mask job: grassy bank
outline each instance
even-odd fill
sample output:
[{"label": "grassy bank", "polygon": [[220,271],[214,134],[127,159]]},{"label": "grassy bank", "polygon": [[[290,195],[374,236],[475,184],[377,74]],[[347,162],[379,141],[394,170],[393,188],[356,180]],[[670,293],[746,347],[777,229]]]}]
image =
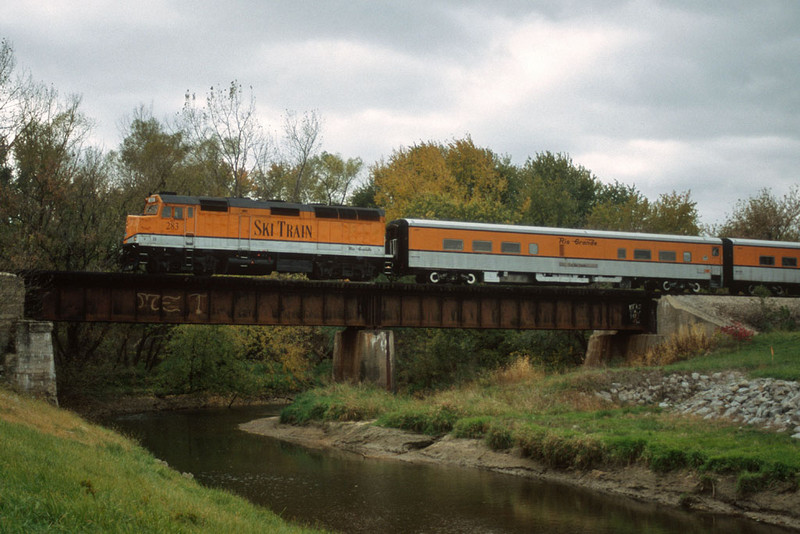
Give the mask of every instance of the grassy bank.
[{"label": "grassy bank", "polygon": [[642,380],[643,374],[694,371],[707,373],[735,368],[756,377],[772,376],[792,380],[800,378],[799,334],[776,334],[761,335],[746,344],[730,345],[713,353],[659,368],[586,370],[548,376],[524,360],[468,384],[421,398],[390,394],[373,388],[336,385],[302,394],[280,415],[283,422],[301,424],[310,421],[332,421],[377,419],[377,424],[431,434],[451,433],[458,437],[482,438],[494,449],[520,448],[522,454],[555,468],[593,469],[605,466],[642,464],[657,472],[691,469],[700,472],[711,488],[715,476],[722,474],[738,476],[738,491],[745,493],[771,488],[794,491],[800,481],[800,443],[789,436],[731,423],[676,415],[654,406],[625,407],[608,403],[593,394],[613,383],[629,383]]},{"label": "grassy bank", "polygon": [[0,389],[0,532],[229,532],[264,532],[297,533],[314,531],[286,524],[273,513],[223,491],[208,489],[174,471],[132,441],[104,428],[93,425],[71,413]]}]

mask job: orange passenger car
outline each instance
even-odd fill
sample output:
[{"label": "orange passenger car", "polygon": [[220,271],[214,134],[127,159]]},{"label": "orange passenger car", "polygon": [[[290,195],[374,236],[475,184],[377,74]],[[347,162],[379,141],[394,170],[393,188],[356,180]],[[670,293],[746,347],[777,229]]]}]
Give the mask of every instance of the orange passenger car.
[{"label": "orange passenger car", "polygon": [[148,196],[143,216],[128,216],[123,244],[123,267],[129,271],[144,267],[149,273],[172,272],[264,274],[274,272],[304,273],[316,279],[344,278],[363,280],[373,278],[383,270],[386,261],[384,244],[385,222],[383,211],[378,209],[307,205],[278,202],[264,202],[243,198],[196,197],[162,193]]},{"label": "orange passenger car", "polygon": [[747,294],[753,294],[757,286],[766,286],[773,294],[782,295],[790,292],[795,293],[800,289],[800,243],[728,238],[723,238],[723,252],[725,264],[725,275],[726,284],[732,292],[743,292]]},{"label": "orange passenger car", "polygon": [[696,292],[703,288],[722,287],[722,241],[717,238],[632,233],[409,219],[399,219],[388,224],[387,239],[394,254],[396,270],[417,275],[418,280],[434,283],[460,281],[473,284],[480,281],[534,283],[545,282],[575,284],[610,283],[624,287],[657,287],[663,290],[687,289]]}]

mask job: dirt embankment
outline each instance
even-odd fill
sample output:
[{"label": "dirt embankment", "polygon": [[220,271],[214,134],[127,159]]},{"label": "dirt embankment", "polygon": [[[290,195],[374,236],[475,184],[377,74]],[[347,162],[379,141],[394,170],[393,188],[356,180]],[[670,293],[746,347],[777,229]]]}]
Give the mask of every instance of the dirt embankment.
[{"label": "dirt embankment", "polygon": [[449,435],[439,438],[393,429],[378,427],[369,422],[324,423],[305,426],[281,425],[276,417],[254,420],[239,426],[242,430],[318,449],[332,448],[346,451],[366,457],[414,463],[437,463],[484,469],[507,474],[557,482],[614,495],[621,495],[638,500],[671,506],[744,517],[759,521],[800,530],[800,492],[777,489],[743,497],[736,494],[734,477],[714,476],[713,484],[694,473],[686,471],[658,475],[643,466],[633,466],[587,471],[550,469],[534,461],[522,457],[518,450],[500,452],[489,449],[481,440],[455,438]]}]

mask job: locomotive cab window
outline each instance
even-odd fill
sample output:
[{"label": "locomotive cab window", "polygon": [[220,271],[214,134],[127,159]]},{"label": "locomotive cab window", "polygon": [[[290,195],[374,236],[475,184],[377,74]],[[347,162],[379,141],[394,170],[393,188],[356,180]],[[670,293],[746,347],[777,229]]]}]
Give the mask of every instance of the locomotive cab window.
[{"label": "locomotive cab window", "polygon": [[530,243],[528,249],[529,247],[529,254],[534,255],[538,255],[539,251],[538,244],[534,243]]},{"label": "locomotive cab window", "polygon": [[775,258],[772,256],[760,256],[759,259],[759,263],[760,265],[769,266],[774,266],[775,264]]},{"label": "locomotive cab window", "polygon": [[492,252],[492,241],[474,240],[472,243],[472,250],[475,252]]},{"label": "locomotive cab window", "polygon": [[162,210],[162,215],[161,213],[162,218],[171,218],[172,214],[172,208],[169,206],[164,206]]},{"label": "locomotive cab window", "polygon": [[177,219],[183,219],[183,208],[181,207],[175,207],[174,210],[174,218]]},{"label": "locomotive cab window", "polygon": [[501,242],[501,253],[514,254],[521,254],[521,244],[514,242]]},{"label": "locomotive cab window", "polygon": [[154,204],[150,204],[145,207],[144,215],[157,215],[158,213],[158,205]]},{"label": "locomotive cab window", "polygon": [[797,267],[797,258],[793,257],[782,257],[782,266],[785,267]]},{"label": "locomotive cab window", "polygon": [[457,239],[447,239],[447,238],[443,240],[443,250],[454,251],[463,251],[463,240]]},{"label": "locomotive cab window", "polygon": [[192,207],[188,207],[187,210],[187,218],[189,219],[193,218],[194,212],[194,208]]},{"label": "locomotive cab window", "polygon": [[618,248],[617,253],[617,258],[620,259],[626,259],[627,255],[627,251],[626,248]]},{"label": "locomotive cab window", "polygon": [[676,252],[674,251],[659,251],[658,255],[659,261],[666,262],[675,262],[677,257]]},{"label": "locomotive cab window", "polygon": [[639,260],[650,260],[651,258],[651,252],[650,250],[642,249],[634,249],[633,256],[634,259]]}]

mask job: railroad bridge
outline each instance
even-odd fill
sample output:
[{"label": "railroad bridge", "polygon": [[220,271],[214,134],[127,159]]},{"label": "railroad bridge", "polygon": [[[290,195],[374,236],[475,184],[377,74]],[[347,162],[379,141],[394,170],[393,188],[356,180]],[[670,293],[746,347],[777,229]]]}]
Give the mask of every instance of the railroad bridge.
[{"label": "railroad bridge", "polygon": [[543,287],[492,285],[468,286],[439,286],[387,283],[322,282],[240,277],[208,277],[76,272],[39,272],[25,275],[25,317],[40,322],[91,322],[268,325],[299,325],[345,327],[336,337],[334,361],[334,378],[338,380],[368,379],[393,388],[393,332],[388,328],[559,329],[619,331],[634,333],[655,333],[657,301],[652,294],[640,291],[566,287]]}]

